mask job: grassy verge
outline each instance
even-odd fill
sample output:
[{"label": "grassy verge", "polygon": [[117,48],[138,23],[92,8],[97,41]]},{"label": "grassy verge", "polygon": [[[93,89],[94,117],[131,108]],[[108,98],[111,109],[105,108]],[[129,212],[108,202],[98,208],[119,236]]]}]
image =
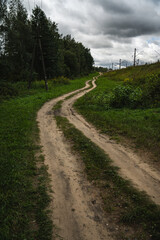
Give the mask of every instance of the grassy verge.
[{"label": "grassy verge", "polygon": [[147,66],[147,64],[134,67],[133,66],[131,67],[126,68],[116,71],[111,71],[105,74],[109,79],[119,81],[123,81],[125,79],[134,79],[134,81],[135,81],[141,78],[145,78],[147,76],[151,74],[160,74],[160,62],[156,62],[158,63],[148,64]]},{"label": "grassy verge", "polygon": [[62,130],[67,140],[71,142],[72,149],[81,156],[84,162],[86,167],[86,171],[89,179],[93,182],[100,188],[101,192],[101,196],[103,200],[104,204],[104,208],[108,216],[111,227],[109,229],[114,232],[118,239],[125,240],[131,239],[129,240],[152,240],[150,239],[156,240],[160,239],[160,208],[151,202],[143,192],[140,192],[133,188],[129,182],[123,179],[119,176],[117,172],[117,168],[111,165],[111,161],[106,154],[93,143],[83,135],[80,131],[76,129],[69,123],[67,119],[60,116],[56,116],[56,118],[58,125]]},{"label": "grassy verge", "polygon": [[49,204],[50,199],[48,191],[48,178],[46,168],[44,165],[42,156],[36,158],[35,155],[40,152],[40,148],[37,143],[39,139],[38,129],[36,121],[36,113],[43,103],[52,98],[58,97],[63,94],[77,89],[83,87],[86,80],[91,79],[93,75],[87,76],[89,77],[73,80],[67,85],[62,85],[50,86],[50,90],[47,92],[41,87],[33,89],[29,91],[25,91],[13,99],[5,100],[0,104],[0,155],[0,188],[0,239],[7,240],[11,239],[14,240],[36,240],[47,240],[51,239],[52,231],[52,226],[47,209]]},{"label": "grassy verge", "polygon": [[104,92],[108,92],[112,90],[116,86],[123,83],[122,82],[114,81],[107,77],[102,77],[97,80],[97,88],[83,97],[79,99],[74,105],[79,112],[89,121],[91,122],[104,133],[114,137],[115,138],[119,139],[123,136],[132,139],[136,146],[139,147],[144,148],[153,153],[156,157],[155,161],[159,161],[158,157],[160,153],[160,130],[159,126],[160,120],[160,108],[140,109],[132,109],[124,108],[116,109],[112,108],[110,109],[106,109],[105,106],[100,103],[97,98],[96,99],[97,94],[104,94]]}]

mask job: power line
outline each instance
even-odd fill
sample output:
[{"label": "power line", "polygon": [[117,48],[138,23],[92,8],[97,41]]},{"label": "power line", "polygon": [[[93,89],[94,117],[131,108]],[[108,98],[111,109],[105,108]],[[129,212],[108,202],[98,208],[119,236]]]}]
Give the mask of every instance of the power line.
[{"label": "power line", "polygon": [[143,50],[136,55],[137,56],[143,52],[145,52]]},{"label": "power line", "polygon": [[153,49],[159,56],[160,54],[158,51],[157,51]]}]

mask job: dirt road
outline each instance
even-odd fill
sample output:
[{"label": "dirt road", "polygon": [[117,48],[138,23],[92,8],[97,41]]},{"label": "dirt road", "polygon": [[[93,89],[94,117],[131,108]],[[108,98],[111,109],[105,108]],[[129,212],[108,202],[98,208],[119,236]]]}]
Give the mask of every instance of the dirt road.
[{"label": "dirt road", "polygon": [[[64,240],[110,240],[113,238],[110,237],[106,227],[107,223],[104,217],[99,200],[98,193],[89,182],[88,182],[84,173],[84,168],[82,163],[78,157],[72,154],[69,144],[65,140],[62,133],[56,126],[56,122],[53,118],[52,108],[57,102],[72,94],[70,93],[46,103],[40,110],[38,113],[37,119],[39,123],[41,145],[43,146],[42,150],[45,157],[45,162],[49,167],[49,172],[51,176],[51,181],[53,192],[53,201],[52,205],[53,215],[53,223],[58,227],[57,232]],[[85,88],[89,87],[88,82]]]},{"label": "dirt road", "polygon": [[[93,187],[86,179],[84,172],[84,168],[82,163],[78,157],[72,154],[69,144],[65,140],[62,133],[56,126],[56,122],[53,118],[53,113],[52,108],[58,101],[63,100],[68,96],[73,94],[73,92],[52,100],[43,106],[38,113],[37,119],[39,123],[41,144],[43,147],[43,153],[45,156],[45,162],[49,167],[49,172],[51,176],[53,191],[53,221],[59,229],[59,234],[65,240],[88,240],[92,239],[101,240],[108,240],[112,239],[106,227],[108,225],[104,217],[97,191]],[[64,101],[61,112],[63,116],[67,117],[70,122],[107,153],[113,161],[116,166],[120,167],[120,174],[124,177],[131,180],[136,187],[147,192],[147,193],[155,203],[160,204],[160,176],[158,171],[157,171],[147,164],[143,162],[141,158],[132,151],[116,143],[108,137],[99,133],[96,129],[74,110],[72,106],[75,101],[84,94],[96,87],[94,78],[93,84],[93,88],[86,90],[88,86],[88,82],[82,92],[78,93],[72,97]]]}]

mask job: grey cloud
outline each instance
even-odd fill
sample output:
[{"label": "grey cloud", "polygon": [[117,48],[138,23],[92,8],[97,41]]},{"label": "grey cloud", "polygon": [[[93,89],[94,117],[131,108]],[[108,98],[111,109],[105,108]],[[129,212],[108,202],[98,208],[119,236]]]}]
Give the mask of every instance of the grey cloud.
[{"label": "grey cloud", "polygon": [[90,47],[98,49],[105,48],[112,48],[113,46],[113,44],[111,43],[104,43],[106,42],[102,43],[101,42],[99,43],[96,42],[92,43],[91,42],[89,43]]},{"label": "grey cloud", "polygon": [[150,2],[155,4],[159,4],[160,2],[159,0],[150,0]]},{"label": "grey cloud", "polygon": [[[130,38],[143,35],[154,34],[159,33],[160,31],[159,17],[153,4],[151,6],[151,3],[147,5],[145,1],[143,1],[142,8],[138,8],[134,9],[134,6],[131,5],[133,9],[127,7],[125,8],[124,6],[125,12],[129,14],[127,16],[121,11],[116,11],[119,9],[117,8],[114,15],[110,9],[110,8],[103,9],[104,13],[102,17],[97,21],[96,22],[96,24],[99,28],[99,33],[103,33],[105,35],[109,34],[110,35],[122,37],[126,38]],[[122,0],[122,4],[120,6],[124,4],[125,2],[126,1]],[[113,6],[112,10],[114,9],[115,5],[113,2]],[[102,1],[104,6],[105,1],[101,0]],[[138,6],[138,1],[135,1],[137,4]],[[110,5],[112,5],[112,2],[110,2]],[[97,17],[96,16],[96,20],[99,18]],[[108,1],[105,3],[108,4]]]},{"label": "grey cloud", "polygon": [[112,48],[113,46],[112,42],[107,41],[103,40],[104,41],[98,41],[98,38],[97,41],[90,40],[86,41],[86,44],[90,47],[96,49],[104,49],[102,48],[107,49],[105,48],[109,49],[107,48]]},{"label": "grey cloud", "polygon": [[143,25],[143,23],[135,23],[135,25],[134,26],[130,25],[127,23],[125,27],[125,22],[123,26],[121,24],[113,25],[112,29],[111,27],[110,27],[106,29],[105,30],[104,34],[109,34],[115,36],[117,36],[125,38],[130,38],[138,36],[151,34],[156,33],[160,31],[160,27],[158,26],[147,25]]},{"label": "grey cloud", "polygon": [[129,14],[133,12],[133,10],[128,4],[124,4],[123,1],[121,2],[115,0],[109,1],[111,0],[98,0],[100,1],[94,0],[93,2],[98,5],[105,9],[105,10],[116,14],[117,13],[125,14]]},{"label": "grey cloud", "polygon": [[[160,0],[135,0],[131,1],[125,0],[117,1],[119,0],[44,0],[43,3],[43,9],[50,18],[58,24],[58,27],[63,35],[70,34],[74,37],[76,41],[82,42],[86,47],[91,48],[96,63],[102,65],[107,62],[113,61],[117,62],[119,58],[127,59],[131,58],[134,47],[140,46],[143,49],[148,49],[148,55],[145,54],[145,57],[152,59],[149,39],[158,48],[160,40],[157,40],[156,37],[160,36]],[[28,0],[23,0],[28,6]]]}]

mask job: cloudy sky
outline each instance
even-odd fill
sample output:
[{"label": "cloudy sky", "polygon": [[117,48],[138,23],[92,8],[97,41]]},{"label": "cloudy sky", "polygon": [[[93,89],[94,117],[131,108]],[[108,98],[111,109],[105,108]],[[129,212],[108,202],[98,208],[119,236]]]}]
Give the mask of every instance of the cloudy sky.
[{"label": "cloudy sky", "polygon": [[87,47],[91,49],[91,53],[94,58],[96,66],[108,66],[112,64],[117,65],[117,64],[121,58],[124,65],[126,61],[133,63],[133,54],[135,47],[137,50],[137,58],[141,62],[154,62],[160,59],[160,0],[116,0],[22,0],[29,11],[37,4],[42,7],[48,17],[49,17],[58,24],[59,31],[64,35],[70,34],[74,37],[76,41],[81,42]]}]

